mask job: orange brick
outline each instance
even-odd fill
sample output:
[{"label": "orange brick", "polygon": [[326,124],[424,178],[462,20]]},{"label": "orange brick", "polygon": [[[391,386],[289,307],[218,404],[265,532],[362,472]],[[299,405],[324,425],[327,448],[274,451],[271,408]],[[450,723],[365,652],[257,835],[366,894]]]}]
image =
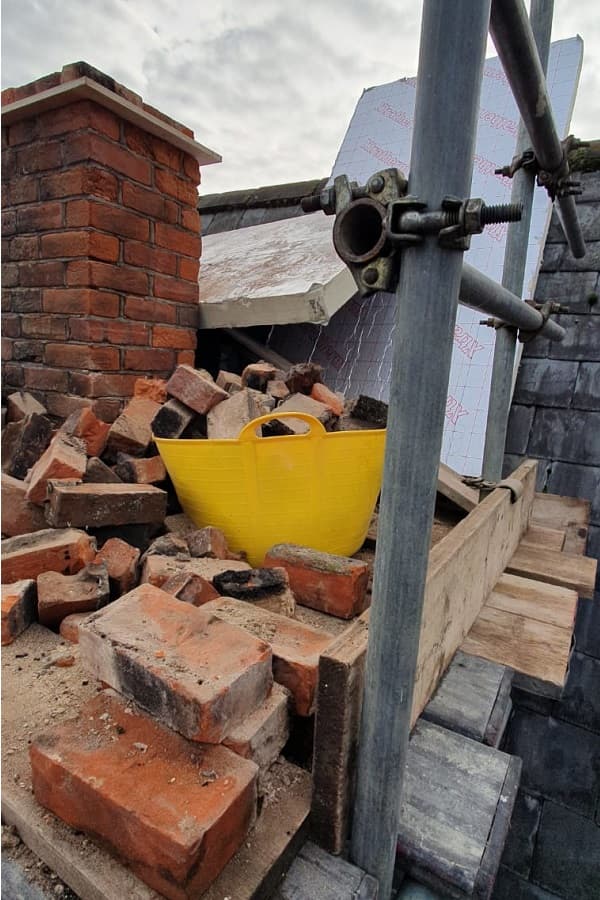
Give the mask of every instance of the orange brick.
[{"label": "orange brick", "polygon": [[84,441],[57,433],[47,449],[30,471],[28,475],[28,482],[27,499],[34,503],[43,504],[46,498],[47,484],[50,479],[58,479],[81,480],[86,468],[87,460]]},{"label": "orange brick", "polygon": [[186,229],[196,234],[200,234],[200,216],[195,208],[193,209],[182,209],[181,225]]},{"label": "orange brick", "polygon": [[183,574],[194,574],[211,581],[217,575],[225,571],[236,570],[247,570],[251,567],[243,561],[225,560],[219,560],[208,558],[199,558],[181,559],[176,556],[170,556],[158,554],[145,555],[140,581],[161,588],[170,578]]},{"label": "orange brick", "polygon": [[44,257],[87,257],[112,262],[117,262],[119,254],[119,239],[110,235],[100,234],[95,232],[71,230],[54,234],[41,235],[41,252]]},{"label": "orange brick", "polygon": [[152,344],[156,347],[163,347],[179,349],[195,349],[197,340],[196,337],[196,332],[188,328],[177,328],[164,325],[155,325],[152,334]]},{"label": "orange brick", "polygon": [[24,262],[19,265],[19,285],[25,287],[38,287],[63,285],[65,281],[65,264],[61,261],[46,261]]},{"label": "orange brick", "polygon": [[167,383],[167,391],[173,397],[200,414],[204,414],[229,396],[226,391],[218,387],[214,381],[210,380],[198,371],[187,365],[179,365]]},{"label": "orange brick", "polygon": [[69,417],[73,412],[81,410],[84,407],[91,407],[92,403],[90,399],[59,393],[49,393],[45,396],[49,414],[63,420]]},{"label": "orange brick", "polygon": [[19,233],[34,233],[45,230],[53,230],[62,226],[63,222],[63,205],[59,202],[46,202],[44,203],[22,207],[17,210],[16,228]]},{"label": "orange brick", "polygon": [[102,562],[89,564],[75,574],[67,575],[56,572],[44,572],[37,577],[38,617],[41,624],[51,628],[57,628],[66,616],[75,613],[91,613],[110,601],[108,573],[106,565]]},{"label": "orange brick", "polygon": [[1,473],[1,530],[3,535],[10,537],[36,532],[47,528],[43,509],[39,506],[28,501],[26,497],[27,486],[24,482],[5,473]]},{"label": "orange brick", "polygon": [[40,199],[44,200],[65,198],[81,195],[91,195],[100,199],[116,202],[118,197],[118,181],[116,177],[103,169],[87,165],[83,165],[44,176],[40,180]]},{"label": "orange brick", "polygon": [[162,586],[162,590],[172,595],[182,602],[190,603],[194,606],[201,606],[210,601],[218,598],[219,594],[208,580],[199,575],[188,572],[181,572],[180,574],[174,575],[167,579]]},{"label": "orange brick", "polygon": [[154,294],[157,298],[174,300],[179,302],[192,303],[198,303],[199,297],[199,288],[197,282],[191,282],[178,278],[172,278],[157,274],[154,277]]},{"label": "orange brick", "polygon": [[186,257],[178,257],[178,268],[177,273],[180,278],[196,283],[198,282],[199,270],[199,261]]},{"label": "orange brick", "polygon": [[72,643],[79,643],[79,626],[87,617],[88,613],[71,613],[62,620],[59,627],[59,632],[62,637]]},{"label": "orange brick", "polygon": [[200,259],[201,243],[200,237],[180,228],[170,225],[157,222],[155,228],[155,240],[158,245],[174,251],[183,255]]},{"label": "orange brick", "polygon": [[76,573],[94,558],[96,551],[96,541],[83,531],[71,528],[65,529],[49,529],[8,539],[2,542],[2,579],[6,585],[24,578],[37,578],[39,574],[49,571],[68,573]]},{"label": "orange brick", "polygon": [[87,455],[91,457],[100,457],[106,445],[110,425],[98,419],[90,408],[84,408],[73,413],[61,426],[60,433],[79,438],[84,442]]},{"label": "orange brick", "polygon": [[139,549],[118,538],[109,538],[97,553],[94,562],[104,562],[107,568],[110,581],[116,588],[114,593],[119,596],[133,589],[137,585],[138,566],[140,555]]},{"label": "orange brick", "polygon": [[124,367],[126,370],[139,372],[152,372],[167,373],[173,370],[175,363],[175,353],[171,350],[154,348],[152,349],[125,349],[124,356]]},{"label": "orange brick", "polygon": [[137,455],[144,452],[152,440],[151,422],[160,408],[158,403],[146,398],[134,398],[128,403],[123,412],[112,425],[108,437],[107,447],[113,455],[120,451]]},{"label": "orange brick", "polygon": [[98,343],[105,342],[114,345],[132,344],[137,345],[148,345],[150,336],[150,328],[145,324],[136,322],[118,321],[107,319],[71,318],[69,322],[70,330],[70,337],[75,341]]},{"label": "orange brick", "polygon": [[169,275],[175,275],[177,268],[177,256],[173,252],[156,248],[150,245],[129,240],[124,243],[124,249],[123,258],[125,263],[143,268],[151,269],[152,271]]},{"label": "orange brick", "polygon": [[36,582],[31,579],[25,579],[9,584],[3,584],[1,594],[1,642],[3,646],[11,643],[35,620],[36,606]]},{"label": "orange brick", "polygon": [[64,392],[68,390],[69,380],[68,372],[63,370],[53,369],[47,366],[28,366],[24,373],[26,387],[41,390],[51,390]]},{"label": "orange brick", "polygon": [[45,362],[49,365],[66,368],[79,368],[97,370],[119,370],[119,349],[114,347],[94,346],[90,347],[83,344],[63,344],[55,343],[46,345],[44,355]]},{"label": "orange brick", "polygon": [[167,199],[153,190],[146,189],[136,184],[125,181],[122,188],[122,201],[124,206],[134,209],[146,215],[171,224],[177,222],[177,204],[173,201]]},{"label": "orange brick", "polygon": [[165,403],[167,399],[166,382],[164,379],[152,378],[139,378],[135,381],[133,394],[134,398],[143,398],[150,399],[157,403],[161,404]]},{"label": "orange brick", "polygon": [[186,365],[193,366],[195,361],[195,350],[182,350],[177,352],[176,357],[176,363],[179,365]]},{"label": "orange brick", "polygon": [[301,604],[341,618],[349,618],[362,612],[368,604],[367,588],[368,584],[368,564],[354,559],[320,552],[293,544],[279,544],[272,548],[265,557],[264,566],[281,566],[287,570],[291,587],[297,601]]},{"label": "orange brick", "polygon": [[241,756],[251,760],[259,766],[261,776],[265,774],[281,753],[289,737],[289,717],[290,695],[287,689],[278,684],[274,684],[271,694],[258,709],[250,713],[244,721],[229,733],[223,744]]},{"label": "orange brick", "polygon": [[71,387],[74,392],[89,398],[116,397],[131,397],[136,376],[117,373],[84,373],[76,372],[71,374]]},{"label": "orange brick", "polygon": [[344,408],[344,402],[334,392],[321,383],[317,382],[313,386],[311,390],[310,396],[315,400],[326,405],[332,412],[339,416],[342,415]]},{"label": "orange brick", "polygon": [[55,340],[66,340],[68,336],[68,325],[66,317],[61,317],[56,315],[50,316],[43,314],[38,315],[26,316],[21,316],[21,325],[23,337],[39,338],[43,338]]},{"label": "orange brick", "polygon": [[268,634],[273,654],[273,672],[275,680],[291,692],[295,712],[302,716],[309,716],[314,712],[319,658],[334,638],[330,635],[282,615],[264,610],[245,602],[227,598],[221,598],[204,605],[202,610],[232,624],[248,629],[252,633]]},{"label": "orange brick", "polygon": [[154,299],[134,297],[128,297],[125,301],[124,313],[125,317],[148,322],[156,322],[170,324],[176,323],[177,319],[177,309],[176,305],[171,303],[158,301]]},{"label": "orange brick", "polygon": [[36,739],[30,749],[34,793],[37,801],[74,828],[100,838],[149,886],[170,900],[189,900],[200,897],[241,845],[255,817],[257,767],[222,746],[201,746],[191,743],[125,703],[110,690],[103,691],[83,706],[77,718]]},{"label": "orange brick", "polygon": [[164,169],[155,168],[155,186],[162,193],[170,195],[180,202],[193,207],[198,203],[198,194],[195,186],[186,179],[182,179],[172,172]]},{"label": "orange brick", "polygon": [[211,743],[220,743],[229,730],[242,721],[249,711],[262,703],[272,688],[271,651],[267,644],[244,631],[203,612],[206,607],[197,608],[149,585],[142,585],[87,620],[80,628],[81,659],[95,677],[140,703],[160,721],[191,739]]},{"label": "orange brick", "polygon": [[43,291],[43,308],[45,312],[85,315],[94,315],[108,317],[116,317],[119,313],[119,298],[118,294],[86,288],[48,289]]},{"label": "orange brick", "polygon": [[137,157],[127,149],[109,141],[101,136],[90,133],[84,133],[73,136],[64,146],[64,164],[69,164],[89,159],[98,162],[115,171],[143,184],[149,185],[151,181],[151,164],[147,160]]},{"label": "orange brick", "polygon": [[66,280],[68,286],[76,286],[106,288],[125,293],[146,295],[148,291],[148,277],[146,273],[138,268],[112,265],[98,261],[75,260],[66,264]]},{"label": "orange brick", "polygon": [[17,151],[17,169],[20,174],[26,174],[40,172],[51,169],[58,169],[62,164],[62,141],[56,141],[42,142],[36,141],[30,145],[22,148]]}]

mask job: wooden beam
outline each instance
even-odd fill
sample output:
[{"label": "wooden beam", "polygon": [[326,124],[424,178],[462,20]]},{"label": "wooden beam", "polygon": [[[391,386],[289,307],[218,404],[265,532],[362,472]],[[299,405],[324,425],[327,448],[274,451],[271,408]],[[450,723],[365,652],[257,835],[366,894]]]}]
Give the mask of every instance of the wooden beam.
[{"label": "wooden beam", "polygon": [[566,535],[565,529],[548,528],[537,524],[531,524],[522,538],[521,545],[528,544],[558,551],[562,551],[564,546]]},{"label": "wooden beam", "polygon": [[479,491],[464,484],[459,474],[449,467],[442,463],[440,463],[438,475],[437,491],[467,512],[471,512],[479,503]]},{"label": "wooden beam", "polygon": [[486,606],[523,616],[563,628],[572,629],[577,605],[577,593],[572,590],[511,574],[503,574],[486,602]]},{"label": "wooden beam", "polygon": [[575,590],[581,597],[592,598],[594,592],[597,564],[596,560],[578,555],[557,552],[544,548],[522,544],[517,549],[506,567],[506,573],[515,574]]},{"label": "wooden beam", "polygon": [[532,524],[539,524],[543,526],[565,530],[566,535],[563,547],[564,552],[581,555],[585,553],[591,506],[589,501],[576,498],[540,493],[536,493],[532,511]]}]

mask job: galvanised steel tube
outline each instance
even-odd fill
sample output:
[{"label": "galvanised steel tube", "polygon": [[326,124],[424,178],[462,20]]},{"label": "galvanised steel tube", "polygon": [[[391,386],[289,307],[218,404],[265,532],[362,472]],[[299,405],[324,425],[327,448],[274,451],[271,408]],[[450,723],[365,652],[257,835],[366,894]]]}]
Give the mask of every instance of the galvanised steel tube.
[{"label": "galvanised steel tube", "polygon": [[[518,105],[521,116],[529,134],[535,155],[542,169],[553,172],[563,166],[563,150],[556,130],[544,74],[527,14],[522,0],[493,0],[490,21],[490,31],[500,59]],[[577,258],[584,257],[586,250],[576,212],[575,202],[573,196],[565,196],[558,200],[563,228],[573,255]]]},{"label": "galvanised steel tube", "polygon": [[565,330],[549,318],[545,323],[540,312],[517,298],[514,294],[470,265],[464,263],[460,288],[460,304],[488,313],[514,327],[529,331],[541,329],[540,333],[551,340],[560,341],[565,337]]},{"label": "galvanised steel tube", "polygon": [[[357,784],[351,845],[352,860],[378,879],[381,899],[390,898],[396,851],[404,770],[411,723],[411,711],[424,591],[462,264],[462,252],[441,247],[436,236],[426,236],[421,244],[404,248],[397,297],[386,451],[357,768]],[[469,197],[483,64],[491,0],[424,0],[409,192],[436,209],[445,196]]]},{"label": "galvanised steel tube", "polygon": [[[482,474],[486,480],[497,481],[502,477],[505,443],[511,401],[516,339],[516,334],[513,328],[504,327],[496,331],[483,459]],[[535,183],[535,175],[526,168],[522,168],[514,174],[512,182],[511,203],[520,203],[522,208],[521,221],[508,224],[502,279],[502,286],[517,296],[522,296]],[[531,0],[530,22],[542,69],[546,73],[550,45],[554,4],[553,0]],[[529,135],[522,118],[519,127],[515,153],[520,156],[530,145]]]}]

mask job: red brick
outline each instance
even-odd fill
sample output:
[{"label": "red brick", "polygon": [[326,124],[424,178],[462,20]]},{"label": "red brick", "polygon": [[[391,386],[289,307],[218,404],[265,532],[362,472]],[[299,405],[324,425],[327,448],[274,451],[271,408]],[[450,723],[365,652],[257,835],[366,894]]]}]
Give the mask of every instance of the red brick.
[{"label": "red brick", "polygon": [[24,578],[37,578],[41,573],[51,571],[71,574],[79,571],[94,558],[96,551],[96,541],[84,532],[73,528],[65,529],[48,529],[29,534],[9,538],[2,542],[2,579],[6,585]]},{"label": "red brick", "polygon": [[166,382],[164,379],[152,378],[137,378],[135,382],[133,394],[134,398],[143,398],[150,399],[157,403],[161,404],[165,403],[167,399]]},{"label": "red brick", "polygon": [[21,322],[20,317],[16,314],[12,315],[6,313],[2,315],[2,320],[1,324],[3,337],[8,338],[17,338],[21,336]]},{"label": "red brick", "polygon": [[166,479],[166,470],[163,461],[159,455],[149,457],[137,458],[129,456],[126,454],[119,454],[115,471],[118,476],[126,483],[145,484],[154,484],[162,482]]},{"label": "red brick", "polygon": [[145,555],[143,563],[140,581],[160,588],[170,579],[183,573],[198,575],[203,578],[210,581],[217,575],[226,571],[234,571],[249,570],[249,564],[240,561],[228,560],[217,560],[209,558],[192,558],[188,559],[182,558],[184,554],[180,552],[179,556],[169,556],[157,554]]},{"label": "red brick", "polygon": [[46,143],[36,142],[17,151],[17,171],[21,174],[35,173],[52,169],[58,169],[62,164],[62,141],[52,141]]},{"label": "red brick", "polygon": [[38,261],[34,262],[25,262],[20,264],[19,269],[19,282],[21,286],[56,286],[63,285],[65,280],[65,274],[64,263],[60,261]]},{"label": "red brick", "polygon": [[240,627],[246,628],[252,633],[268,633],[273,653],[273,671],[275,680],[290,690],[297,715],[308,716],[314,712],[317,686],[319,657],[333,640],[333,636],[287,617],[267,611],[245,602],[226,598],[221,598],[203,606],[202,610]]},{"label": "red brick", "polygon": [[43,235],[41,239],[41,255],[47,258],[64,257],[88,257],[107,261],[116,262],[119,256],[119,239],[113,236],[89,231],[71,231],[54,234]]},{"label": "red brick", "polygon": [[6,128],[8,139],[8,144],[12,147],[17,147],[21,144],[30,144],[38,140],[40,136],[39,123],[39,116],[18,121]]},{"label": "red brick", "polygon": [[39,245],[39,241],[37,236],[15,236],[8,244],[6,252],[3,252],[4,257],[13,261],[28,260],[34,260],[40,258]]},{"label": "red brick", "polygon": [[210,410],[207,417],[207,427],[208,437],[212,439],[236,439],[244,426],[257,417],[269,412],[268,398],[260,392],[248,389],[243,389],[231,395],[227,394],[227,399]]},{"label": "red brick", "polygon": [[20,364],[14,364],[6,363],[3,368],[3,374],[6,387],[7,386],[22,387],[24,383],[24,366]]},{"label": "red brick", "polygon": [[26,176],[21,178],[15,178],[8,182],[4,188],[5,194],[5,202],[7,206],[14,206],[26,203],[35,203],[39,198],[39,182],[37,178],[30,176]]},{"label": "red brick", "polygon": [[118,398],[102,398],[95,401],[92,405],[94,413],[100,418],[110,424],[112,424],[120,414],[123,404]]},{"label": "red brick", "polygon": [[81,479],[85,471],[87,461],[84,443],[78,439],[57,434],[47,449],[30,471],[28,475],[28,482],[27,499],[34,503],[43,504],[46,499],[47,484],[50,479]]},{"label": "red brick", "polygon": [[46,136],[51,136],[68,133],[90,127],[114,140],[118,140],[120,135],[120,122],[117,116],[108,110],[90,101],[80,101],[43,113],[39,118],[40,133]]},{"label": "red brick", "polygon": [[76,393],[88,398],[116,397],[131,397],[136,379],[136,375],[93,373],[72,373],[70,378],[71,390]]},{"label": "red brick", "polygon": [[[256,568],[245,571],[226,571],[217,575],[213,579],[213,585],[221,596],[244,601],[265,610],[293,618],[296,611],[295,597],[290,588],[288,576],[286,570],[280,567]],[[191,546],[191,536],[188,536],[188,542]]]},{"label": "red brick", "polygon": [[79,438],[84,442],[87,455],[92,457],[101,455],[106,445],[110,425],[100,420],[90,408],[84,408],[73,413],[61,426],[60,432],[68,436]]},{"label": "red brick", "polygon": [[191,282],[195,284],[198,282],[199,272],[199,261],[188,257],[178,257],[178,268],[177,273],[180,278]]},{"label": "red brick", "polygon": [[104,200],[116,202],[118,197],[118,181],[116,177],[105,170],[87,165],[82,165],[41,177],[40,183],[40,199],[45,200],[90,195]]},{"label": "red brick", "polygon": [[15,264],[10,264],[2,263],[2,275],[1,280],[3,287],[14,287],[19,285],[19,267]]},{"label": "red brick", "polygon": [[33,413],[22,420],[7,424],[2,433],[2,470],[16,478],[24,479],[28,471],[39,459],[45,451],[49,444],[52,436],[53,426],[47,417]]},{"label": "red brick", "polygon": [[130,267],[112,265],[100,262],[89,262],[81,260],[67,263],[67,286],[86,286],[111,289],[123,293],[135,293],[144,295],[148,293],[148,277],[142,270]]},{"label": "red brick", "polygon": [[241,376],[235,373],[232,373],[225,370],[220,370],[216,379],[217,385],[225,390],[230,394],[236,393],[242,390]]},{"label": "red brick", "polygon": [[178,228],[174,226],[157,222],[155,226],[155,240],[158,245],[190,257],[200,258],[201,246],[200,237],[192,234],[188,231]]},{"label": "red brick", "polygon": [[156,249],[152,246],[131,241],[125,241],[124,246],[123,259],[125,263],[143,268],[147,268],[160,273],[175,274],[177,266],[177,259],[176,255],[169,251]]},{"label": "red brick", "polygon": [[145,241],[149,240],[150,230],[148,219],[116,206],[90,201],[90,225],[113,234],[139,241]]},{"label": "red brick", "polygon": [[167,277],[159,274],[155,274],[153,284],[153,293],[156,298],[172,300],[182,303],[192,303],[197,305],[199,301],[199,289],[197,283],[190,282],[177,278]]},{"label": "red brick", "polygon": [[96,343],[101,343],[105,342],[116,346],[127,344],[147,346],[150,338],[150,327],[142,323],[111,320],[75,318],[70,318],[70,337],[76,341]]},{"label": "red brick", "polygon": [[190,603],[194,606],[201,606],[210,601],[219,597],[218,593],[213,586],[211,582],[199,575],[188,572],[182,572],[168,578],[162,586],[162,590],[172,595],[182,602]]},{"label": "red brick", "polygon": [[134,398],[128,403],[123,412],[112,425],[109,434],[107,448],[111,453],[115,454],[119,451],[135,455],[139,455],[145,451],[152,439],[151,423],[160,406],[152,400],[144,398]]},{"label": "red brick", "polygon": [[174,324],[177,320],[177,307],[170,303],[147,298],[129,297],[125,299],[124,313],[125,317],[148,322],[156,322],[168,324]]},{"label": "red brick", "polygon": [[141,372],[155,372],[166,373],[171,371],[174,367],[176,358],[174,352],[170,350],[160,349],[125,349],[124,356],[124,368],[127,370]]},{"label": "red brick", "polygon": [[71,613],[62,620],[59,627],[59,632],[62,638],[70,642],[75,644],[79,642],[79,626],[87,617],[88,613]]},{"label": "red brick", "polygon": [[223,744],[244,758],[252,760],[258,766],[263,776],[278,758],[289,738],[289,716],[290,696],[288,691],[279,684],[274,684],[271,694],[258,709],[250,713],[244,721],[229,733]]},{"label": "red brick", "polygon": [[100,483],[66,484],[54,480],[48,487],[49,501],[46,508],[46,516],[48,523],[54,527],[64,527],[68,524],[78,527],[96,527],[154,523],[162,523],[166,513],[167,493],[148,484]]},{"label": "red brick", "polygon": [[2,210],[2,236],[8,236],[14,234],[16,231],[16,211],[12,208],[7,210]]},{"label": "red brick", "polygon": [[261,361],[247,365],[244,369],[241,376],[241,386],[261,391],[265,391],[269,381],[274,380],[277,374],[277,369],[271,364],[261,360]]},{"label": "red brick", "polygon": [[92,404],[90,400],[61,393],[53,393],[47,393],[45,399],[49,414],[63,420],[67,418],[73,413],[85,407],[91,407]]},{"label": "red brick", "polygon": [[2,105],[14,102],[36,94],[57,86],[60,82],[60,73],[55,72],[16,88],[11,88],[7,89],[2,92]]},{"label": "red brick", "polygon": [[189,329],[169,327],[170,326],[155,325],[152,334],[152,344],[156,347],[168,347],[176,349],[195,349],[196,345],[196,333]]},{"label": "red brick", "polygon": [[86,288],[64,288],[60,289],[44,289],[42,305],[45,312],[103,316],[104,317],[117,317],[119,313],[119,298],[118,294]]},{"label": "red brick", "polygon": [[[242,630],[204,614],[204,610],[179,601],[165,592],[146,584],[139,587],[88,620],[80,632],[81,655],[85,665],[96,677],[140,703],[160,721],[193,740],[219,744],[230,729],[268,696],[272,682],[270,649],[267,644]],[[139,670],[139,678],[132,679],[126,675],[133,670]]]},{"label": "red brick", "polygon": [[69,200],[65,205],[65,224],[69,227],[88,227],[90,224],[90,201],[86,199]]},{"label": "red brick", "polygon": [[15,340],[13,344],[13,357],[15,361],[38,362],[42,363],[45,345],[42,340],[25,340],[21,341]]},{"label": "red brick", "polygon": [[38,617],[41,624],[51,628],[57,628],[66,616],[77,613],[89,613],[97,610],[110,601],[108,573],[106,564],[93,562],[83,568],[75,574],[67,575],[52,571],[41,573],[37,579]]},{"label": "red brick", "polygon": [[64,146],[64,163],[68,164],[84,160],[92,160],[100,163],[111,169],[132,179],[147,185],[151,184],[151,164],[146,160],[138,157],[125,148],[111,142],[98,135],[87,133],[72,137]]},{"label": "red brick", "polygon": [[67,368],[77,368],[107,370],[119,370],[119,350],[114,347],[90,347],[83,344],[60,344],[56,343],[47,345],[45,349],[45,361],[48,365]]},{"label": "red brick", "polygon": [[272,548],[265,557],[265,566],[282,566],[287,570],[290,580],[290,584],[298,602],[304,605],[341,618],[349,618],[362,612],[368,604],[367,588],[368,584],[368,564],[357,560],[316,551],[311,549],[291,544],[280,544]]},{"label": "red brick", "polygon": [[106,566],[111,584],[115,585],[116,589],[115,594],[119,596],[132,590],[137,584],[138,565],[141,551],[119,538],[109,538],[95,556],[95,563],[103,562]]},{"label": "red brick", "polygon": [[24,377],[25,387],[41,390],[59,391],[63,392],[68,390],[69,375],[67,371],[56,369],[52,369],[46,366],[38,367],[29,366],[25,370]]},{"label": "red brick", "polygon": [[42,338],[56,340],[66,340],[68,337],[68,327],[66,317],[42,315],[21,316],[21,325],[23,336],[33,338]]},{"label": "red brick", "polygon": [[176,363],[179,365],[187,365],[193,367],[195,360],[195,350],[182,350],[177,352],[176,357]]},{"label": "red brick", "polygon": [[187,542],[192,557],[199,558],[205,557],[224,560],[229,558],[229,550],[226,538],[222,531],[212,526],[208,526],[195,531],[191,534],[187,535]]},{"label": "red brick", "polygon": [[162,193],[170,195],[180,202],[193,207],[198,203],[198,194],[195,186],[190,183],[188,179],[182,179],[169,170],[156,168],[154,174],[155,186]]},{"label": "red brick", "polygon": [[191,423],[195,416],[195,412],[175,399],[171,399],[162,405],[156,415],[152,422],[152,431],[155,436],[162,438],[176,438],[180,437],[187,427]]},{"label": "red brick", "polygon": [[5,473],[1,473],[1,528],[2,534],[9,537],[36,532],[47,528],[43,509],[27,500],[26,496],[27,486],[24,482]]},{"label": "red brick", "polygon": [[21,420],[32,414],[43,415],[46,413],[45,407],[29,393],[21,391],[9,395],[6,399],[6,418],[7,422],[12,422]]},{"label": "red brick", "polygon": [[184,154],[183,161],[183,166],[185,174],[194,181],[195,185],[200,183],[200,170],[198,161],[193,157],[187,154]]},{"label": "red brick", "polygon": [[36,582],[31,579],[24,579],[11,584],[3,584],[1,592],[1,642],[3,646],[10,644],[35,620],[36,604]]},{"label": "red brick", "polygon": [[147,216],[172,224],[177,221],[178,211],[177,204],[167,199],[153,190],[146,189],[134,183],[124,181],[122,188],[122,202],[124,206],[138,211]]},{"label": "red brick", "polygon": [[241,845],[255,817],[257,766],[219,745],[199,748],[124,703],[111,691],[103,691],[82,708],[78,718],[37,739],[30,748],[34,793],[38,802],[76,829],[86,831],[105,842],[145,883],[170,900],[188,900],[201,895]]},{"label": "red brick", "polygon": [[336,415],[341,416],[344,410],[344,403],[341,398],[322,383],[317,382],[312,387],[310,395],[313,399],[325,405]]},{"label": "red brick", "polygon": [[287,399],[290,395],[289,390],[283,380],[275,379],[267,383],[266,392],[267,394],[272,397],[278,402]]},{"label": "red brick", "polygon": [[47,202],[30,206],[22,207],[17,210],[16,228],[19,233],[34,233],[45,230],[54,230],[61,227],[63,223],[63,205],[59,202]]},{"label": "red brick", "polygon": [[198,371],[187,365],[179,365],[167,383],[167,390],[169,394],[195,411],[201,414],[205,414],[219,403],[228,398],[227,392],[217,386],[215,382],[208,379]]},{"label": "red brick", "polygon": [[201,231],[200,222],[200,216],[196,209],[182,209],[181,224],[183,228],[196,234],[199,235]]},{"label": "red brick", "polygon": [[104,484],[111,483],[118,483],[122,480],[115,474],[113,470],[100,459],[96,457],[92,457],[87,460],[86,472],[83,479],[83,483],[100,483]]}]

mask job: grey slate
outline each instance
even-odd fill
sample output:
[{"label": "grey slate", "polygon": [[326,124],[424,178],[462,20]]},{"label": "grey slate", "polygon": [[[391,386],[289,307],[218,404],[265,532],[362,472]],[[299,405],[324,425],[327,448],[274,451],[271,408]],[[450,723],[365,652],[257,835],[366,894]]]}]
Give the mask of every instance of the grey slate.
[{"label": "grey slate", "polygon": [[541,406],[558,407],[569,407],[578,373],[579,365],[576,361],[562,361],[547,359],[535,359],[525,358],[520,365],[513,398],[514,404],[536,404]]},{"label": "grey slate", "polygon": [[526,709],[544,716],[553,716],[562,691],[559,686],[515,671],[513,678],[512,687],[512,697],[513,705],[522,709]]},{"label": "grey slate", "polygon": [[[585,242],[594,242],[600,240],[600,208],[595,204],[588,203],[580,203],[577,212],[579,221]],[[566,242],[560,221],[555,208],[553,208],[552,216],[547,238],[548,243]]]},{"label": "grey slate", "polygon": [[584,257],[579,259],[573,257],[568,247],[564,244],[550,243],[546,245],[543,257],[542,271],[582,271],[598,271],[600,267],[600,240],[586,241],[586,253]]},{"label": "grey slate", "polygon": [[536,301],[541,303],[548,299],[554,300],[568,307],[569,313],[600,314],[600,302],[594,302],[593,295],[597,294],[599,275],[595,272],[555,272],[553,273],[540,273],[537,282],[535,296]]},{"label": "grey slate", "polygon": [[542,801],[524,791],[519,791],[514,808],[508,837],[502,857],[502,865],[527,878],[530,873],[535,845],[542,809]]},{"label": "grey slate", "polygon": [[491,900],[557,900],[558,896],[564,897],[564,894],[558,895],[554,893],[550,893],[542,888],[529,882],[522,877],[501,865]]},{"label": "grey slate", "polygon": [[600,410],[600,362],[581,362],[573,394],[572,405],[575,408],[587,410]]},{"label": "grey slate", "polygon": [[549,342],[549,355],[554,359],[566,359],[586,361],[600,361],[600,315],[577,315],[565,314],[556,316],[555,320],[565,328],[566,336],[562,342]]},{"label": "grey slate", "polygon": [[[513,411],[521,411],[525,407],[513,406],[511,410],[511,418],[509,426],[511,430],[511,442],[507,441],[507,452],[526,452],[534,456],[548,456],[553,459],[591,466],[600,466],[600,413],[576,410],[549,408],[536,408],[531,429],[531,437],[525,449],[519,449],[525,434],[527,418],[522,415],[522,423],[513,415]],[[527,408],[533,412],[534,408]]]},{"label": "grey slate", "polygon": [[561,700],[557,707],[557,717],[595,732],[600,735],[600,660],[576,651],[570,657],[568,675]]},{"label": "grey slate", "polygon": [[588,817],[594,814],[595,800],[600,784],[600,737],[592,733],[562,721],[541,716],[523,709],[517,709],[510,724],[504,746],[506,752],[520,757],[523,761],[522,788],[558,802]]},{"label": "grey slate", "polygon": [[574,638],[576,650],[600,660],[600,591],[596,591],[594,599],[579,598],[575,622]]},{"label": "grey slate", "polygon": [[311,842],[306,842],[292,864],[285,878],[274,895],[273,900],[339,900],[377,900],[377,881],[361,869],[339,857],[333,856]]},{"label": "grey slate", "polygon": [[506,445],[505,449],[507,453],[519,454],[527,452],[532,423],[534,418],[535,408],[528,406],[513,404],[510,411],[507,435]]},{"label": "grey slate", "polygon": [[545,889],[556,892],[565,897],[565,887],[568,886],[568,896],[580,900],[597,900],[600,895],[600,828],[591,820],[583,817],[554,803],[546,802],[543,809],[532,872],[532,879]]}]

